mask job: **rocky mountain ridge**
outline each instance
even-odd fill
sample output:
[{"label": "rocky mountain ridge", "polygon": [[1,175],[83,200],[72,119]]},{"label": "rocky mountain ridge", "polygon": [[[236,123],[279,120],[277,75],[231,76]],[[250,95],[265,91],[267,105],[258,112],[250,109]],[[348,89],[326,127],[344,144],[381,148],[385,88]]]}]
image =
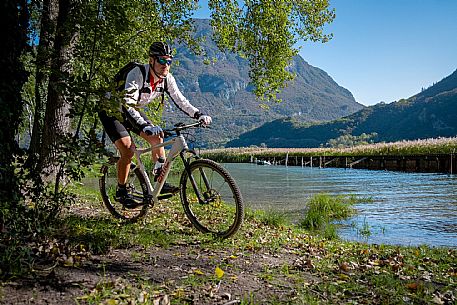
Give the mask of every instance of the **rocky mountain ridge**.
[{"label": "rocky mountain ridge", "polygon": [[256,145],[266,145],[270,147],[314,147],[325,146],[331,141],[345,135],[358,137],[364,134],[371,134],[376,135],[371,139],[375,142],[390,142],[402,140],[410,140],[443,137],[457,137],[457,71],[423,91],[407,99],[403,99],[389,104],[381,103],[368,107],[348,116],[332,121],[316,124],[304,124],[290,117],[269,122],[258,128],[241,135],[238,139],[230,141],[227,146],[232,147]]},{"label": "rocky mountain ridge", "polygon": [[[211,130],[200,133],[198,137],[205,147],[219,147],[243,133],[251,130],[273,120],[290,116],[301,122],[327,121],[351,114],[365,107],[356,102],[351,93],[346,89],[340,86],[324,71],[310,65],[300,56],[296,56],[291,63],[290,70],[297,75],[295,80],[289,84],[279,96],[284,101],[279,104],[268,105],[269,109],[263,109],[252,92],[252,86],[249,79],[249,66],[246,60],[234,54],[220,52],[210,38],[212,31],[208,20],[198,18],[195,22],[197,36],[205,35],[208,39],[201,45],[207,54],[207,58],[213,59],[210,64],[204,64],[204,58],[193,54],[184,46],[178,46],[175,58],[178,63],[172,67],[172,72],[175,77],[182,92],[193,104],[213,117],[214,123]],[[166,111],[165,120],[169,124],[185,120],[185,116],[179,111],[170,107],[172,111]]]}]

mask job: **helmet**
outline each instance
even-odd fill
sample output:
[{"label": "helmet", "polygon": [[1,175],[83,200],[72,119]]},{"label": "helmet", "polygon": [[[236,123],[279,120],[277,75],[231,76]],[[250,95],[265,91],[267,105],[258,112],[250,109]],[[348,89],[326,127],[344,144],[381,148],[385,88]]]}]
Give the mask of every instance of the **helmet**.
[{"label": "helmet", "polygon": [[172,57],[172,51],[169,45],[163,42],[155,42],[150,46],[149,51],[149,56],[153,57],[158,56],[168,56]]}]

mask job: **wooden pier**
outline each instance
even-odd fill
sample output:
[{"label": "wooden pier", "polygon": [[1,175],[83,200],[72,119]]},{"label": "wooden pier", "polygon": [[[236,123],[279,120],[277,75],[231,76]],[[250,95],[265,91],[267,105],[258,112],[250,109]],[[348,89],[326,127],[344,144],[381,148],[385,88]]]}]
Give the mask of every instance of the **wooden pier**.
[{"label": "wooden pier", "polygon": [[[385,156],[309,156],[291,155],[287,153],[267,156],[263,155],[251,155],[248,160],[243,160],[239,158],[235,160],[231,160],[230,155],[223,158],[214,158],[219,162],[252,162],[259,159],[266,161],[274,165],[296,166],[326,168],[348,168],[359,169],[382,170],[410,172],[422,172],[457,174],[457,159],[455,153],[445,154],[414,155],[396,156],[393,155]],[[211,158],[210,155],[205,157]]]},{"label": "wooden pier", "polygon": [[376,170],[384,170],[410,172],[423,172],[446,173],[454,174],[457,173],[457,159],[455,154],[437,154],[433,155],[399,156],[359,156],[355,157],[351,156],[313,156],[309,157],[301,156],[289,156],[283,159],[277,157],[263,157],[263,159],[277,165],[315,167],[324,168],[328,167],[343,168],[365,169]]}]

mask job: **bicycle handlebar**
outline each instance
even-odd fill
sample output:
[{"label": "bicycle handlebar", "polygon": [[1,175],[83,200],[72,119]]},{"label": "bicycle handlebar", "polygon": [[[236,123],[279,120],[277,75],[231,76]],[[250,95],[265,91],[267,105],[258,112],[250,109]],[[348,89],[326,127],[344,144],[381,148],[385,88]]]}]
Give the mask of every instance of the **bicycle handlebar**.
[{"label": "bicycle handlebar", "polygon": [[179,123],[175,124],[173,128],[169,129],[165,129],[163,130],[165,138],[166,137],[175,135],[179,135],[181,131],[186,129],[199,127],[203,127],[203,126],[202,122],[199,121],[194,123],[189,124]]}]

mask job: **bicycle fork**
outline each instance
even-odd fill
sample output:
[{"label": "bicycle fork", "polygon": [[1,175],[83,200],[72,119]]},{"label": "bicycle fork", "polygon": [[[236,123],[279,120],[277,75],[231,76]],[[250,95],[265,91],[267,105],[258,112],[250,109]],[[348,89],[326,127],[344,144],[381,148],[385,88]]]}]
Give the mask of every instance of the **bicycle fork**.
[{"label": "bicycle fork", "polygon": [[[183,150],[181,153],[181,157],[183,161],[184,165],[186,171],[192,186],[200,204],[208,204],[209,202],[201,193],[199,188],[198,187],[194,177],[192,174],[190,167],[190,162],[188,162],[184,155],[185,152],[189,152],[197,159],[200,157],[192,150]],[[206,192],[210,190],[210,184],[203,169],[199,167],[200,174],[202,178],[206,188]]]}]

